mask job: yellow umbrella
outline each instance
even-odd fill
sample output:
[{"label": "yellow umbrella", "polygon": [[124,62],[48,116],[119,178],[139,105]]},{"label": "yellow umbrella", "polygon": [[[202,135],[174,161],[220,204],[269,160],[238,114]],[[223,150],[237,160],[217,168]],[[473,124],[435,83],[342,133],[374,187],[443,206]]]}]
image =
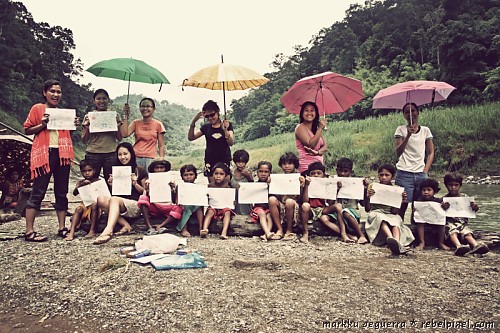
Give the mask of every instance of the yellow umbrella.
[{"label": "yellow umbrella", "polygon": [[223,56],[221,56],[222,63],[201,69],[183,81],[182,86],[188,86],[213,90],[223,90],[224,108],[224,115],[226,115],[225,91],[244,90],[260,86],[268,82],[269,79],[246,67],[228,64],[223,62]]}]

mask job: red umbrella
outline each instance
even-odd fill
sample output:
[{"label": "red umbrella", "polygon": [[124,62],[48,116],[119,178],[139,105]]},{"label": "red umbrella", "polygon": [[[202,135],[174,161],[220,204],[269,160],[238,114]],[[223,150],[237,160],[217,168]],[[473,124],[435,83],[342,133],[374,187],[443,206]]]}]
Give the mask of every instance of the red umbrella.
[{"label": "red umbrella", "polygon": [[359,101],[364,98],[361,81],[343,76],[332,72],[326,72],[316,75],[305,77],[296,82],[280,99],[288,112],[294,114],[299,114],[302,104],[308,101],[314,101],[318,106],[319,111],[321,115],[343,112]]},{"label": "red umbrella", "polygon": [[445,82],[433,81],[406,81],[408,82],[399,83],[381,90],[374,96],[372,109],[402,109],[406,103],[414,103],[418,106],[441,101],[446,100],[450,93],[456,88]]}]

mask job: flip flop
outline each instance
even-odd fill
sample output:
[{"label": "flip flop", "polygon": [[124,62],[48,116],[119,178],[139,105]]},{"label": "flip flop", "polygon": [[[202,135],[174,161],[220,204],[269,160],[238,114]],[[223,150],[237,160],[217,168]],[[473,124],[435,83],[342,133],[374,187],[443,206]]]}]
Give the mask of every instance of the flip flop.
[{"label": "flip flop", "polygon": [[158,231],[154,228],[149,228],[145,233],[145,235],[154,235],[158,234]]},{"label": "flip flop", "polygon": [[475,246],[471,252],[470,250],[470,254],[478,254],[482,255],[488,253],[490,249],[489,248],[486,244],[482,243]]},{"label": "flip flop", "polygon": [[298,236],[294,233],[288,233],[290,234],[285,234],[281,240],[284,241],[291,241],[296,239],[297,237]]},{"label": "flip flop", "polygon": [[33,231],[33,232],[24,235],[24,237],[25,241],[30,242],[44,242],[48,240],[47,237],[43,236],[43,235]]},{"label": "flip flop", "polygon": [[203,229],[201,230],[200,231],[200,238],[206,238],[208,234],[209,230],[207,229]]},{"label": "flip flop", "polygon": [[269,240],[281,240],[283,237],[283,235],[273,234],[272,236],[267,239]]},{"label": "flip flop", "polygon": [[388,246],[390,250],[393,255],[400,255],[401,253],[401,246],[399,242],[395,238],[391,237],[387,237],[386,241]]},{"label": "flip flop", "polygon": [[162,234],[167,232],[168,230],[167,228],[163,227],[162,227],[158,229],[157,232],[158,234]]},{"label": "flip flop", "polygon": [[93,244],[98,245],[106,243],[110,241],[112,237],[112,236],[108,234],[106,235],[101,234],[101,235],[94,240]]},{"label": "flip flop", "polygon": [[457,248],[454,253],[457,256],[464,256],[466,254],[470,251],[470,247],[466,245],[462,245]]},{"label": "flip flop", "polygon": [[133,232],[133,229],[121,228],[123,229],[121,229],[117,232],[114,234],[117,236],[123,235],[130,234]]},{"label": "flip flop", "polygon": [[69,232],[68,228],[64,227],[63,229],[58,230],[58,236],[62,238],[65,238],[69,233]]}]

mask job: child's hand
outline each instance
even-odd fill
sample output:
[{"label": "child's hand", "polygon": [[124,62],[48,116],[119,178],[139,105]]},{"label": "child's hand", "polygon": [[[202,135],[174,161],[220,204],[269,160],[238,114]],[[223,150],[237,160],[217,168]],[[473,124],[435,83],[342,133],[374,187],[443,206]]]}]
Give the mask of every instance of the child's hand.
[{"label": "child's hand", "polygon": [[130,107],[128,103],[126,103],[123,108],[124,115],[125,116],[123,117],[128,119],[130,116]]},{"label": "child's hand", "polygon": [[390,212],[391,214],[396,215],[399,213],[399,209],[394,207],[391,207]]},{"label": "child's hand", "polygon": [[83,186],[91,184],[92,183],[88,180],[86,179],[82,181],[80,185],[81,186]]},{"label": "child's hand", "polygon": [[110,175],[107,182],[108,182],[109,185],[112,185],[113,180],[113,176],[111,175]]},{"label": "child's hand", "polygon": [[145,182],[145,189],[144,187],[145,191],[149,191],[150,179],[147,179]]},{"label": "child's hand", "polygon": [[79,127],[81,123],[80,119],[79,117],[75,117],[74,122],[75,127]]},{"label": "child's hand", "polygon": [[173,191],[174,189],[175,191],[176,185],[174,181],[170,181],[169,184],[169,185]]},{"label": "child's hand", "polygon": [[342,188],[342,182],[340,181],[338,181],[337,184],[338,189]]},{"label": "child's hand", "polygon": [[368,180],[365,178],[363,180],[363,186],[366,188],[369,184]]},{"label": "child's hand", "polygon": [[376,192],[372,189],[369,189],[367,192],[367,196],[370,197],[372,197],[375,193]]},{"label": "child's hand", "polygon": [[479,210],[479,206],[474,202],[470,202],[471,207],[474,212],[477,212]]},{"label": "child's hand", "polygon": [[449,202],[443,202],[442,201],[441,206],[444,210],[447,210],[450,206]]},{"label": "child's hand", "polygon": [[404,190],[402,193],[402,203],[407,203],[407,194]]},{"label": "child's hand", "polygon": [[299,177],[300,187],[304,187],[305,185],[305,180],[304,176],[301,176]]},{"label": "child's hand", "polygon": [[310,182],[311,182],[311,178],[308,176],[306,176],[305,179],[305,186],[309,186]]},{"label": "child's hand", "polygon": [[267,180],[267,181],[268,186],[271,182],[271,176],[269,176]]},{"label": "child's hand", "polygon": [[82,124],[83,127],[87,127],[91,124],[90,123],[88,116],[85,116],[83,121]]}]

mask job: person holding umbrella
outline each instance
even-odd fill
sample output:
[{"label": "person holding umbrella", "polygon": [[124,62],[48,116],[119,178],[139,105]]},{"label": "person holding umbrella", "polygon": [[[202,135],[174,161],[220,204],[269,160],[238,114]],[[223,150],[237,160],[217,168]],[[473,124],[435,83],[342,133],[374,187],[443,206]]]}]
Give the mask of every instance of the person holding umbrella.
[{"label": "person holding umbrella", "polygon": [[[231,155],[230,146],[234,145],[234,134],[232,125],[227,119],[221,120],[220,117],[220,109],[216,102],[209,100],[203,105],[202,110],[193,119],[188,132],[188,140],[193,141],[204,135],[206,139],[206,142],[204,174],[209,179],[209,183],[213,181],[213,166],[220,161],[230,167]],[[202,125],[201,129],[195,132],[196,121],[203,117],[208,120],[208,123]]]},{"label": "person holding umbrella", "polygon": [[396,165],[397,171],[395,181],[396,185],[404,187],[407,194],[407,203],[402,203],[399,214],[403,220],[408,204],[413,202],[419,190],[420,183],[427,178],[431,166],[434,159],[434,151],[433,136],[429,128],[418,124],[419,113],[420,113],[418,106],[414,103],[406,103],[403,108],[403,115],[408,124],[400,126],[396,129],[395,136],[395,144],[398,161]]},{"label": "person holding umbrella", "polygon": [[308,101],[302,104],[300,112],[300,123],[295,129],[296,146],[299,154],[299,166],[298,171],[301,173],[307,170],[309,165],[314,162],[321,162],[323,165],[323,156],[326,152],[328,148],[326,142],[323,138],[322,133],[323,129],[326,128],[327,122],[325,118],[321,119],[319,114],[318,107],[313,101]]}]

